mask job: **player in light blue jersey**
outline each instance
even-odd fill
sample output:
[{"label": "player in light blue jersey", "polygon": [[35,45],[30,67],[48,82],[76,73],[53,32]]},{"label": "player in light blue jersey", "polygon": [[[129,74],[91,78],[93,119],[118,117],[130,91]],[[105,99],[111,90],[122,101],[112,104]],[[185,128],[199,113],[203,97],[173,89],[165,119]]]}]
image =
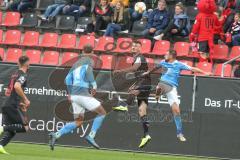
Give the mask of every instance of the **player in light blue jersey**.
[{"label": "player in light blue jersey", "polygon": [[106,111],[98,100],[93,97],[96,93],[97,85],[93,73],[92,60],[90,57],[93,52],[92,46],[86,45],[83,49],[84,54],[73,66],[66,77],[65,82],[68,88],[69,95],[69,99],[71,100],[73,111],[75,121],[67,124],[56,133],[53,132],[49,134],[50,139],[49,144],[52,150],[54,150],[54,146],[57,139],[69,133],[73,130],[81,126],[83,122],[84,118],[85,108],[90,111],[95,112],[99,115],[94,119],[91,131],[88,136],[85,137],[86,141],[94,147],[98,149],[101,147],[95,142],[95,136],[97,132],[101,126],[104,119],[106,115]]},{"label": "player in light blue jersey", "polygon": [[161,69],[162,75],[158,84],[156,88],[156,96],[157,100],[159,99],[160,95],[166,95],[168,100],[168,102],[171,107],[174,118],[175,123],[177,132],[177,138],[181,141],[186,141],[186,139],[183,134],[182,122],[180,114],[180,110],[179,106],[180,102],[178,98],[177,88],[179,85],[179,80],[180,72],[183,70],[188,70],[201,73],[205,75],[210,75],[213,73],[206,72],[198,68],[192,67],[189,66],[175,59],[177,55],[175,51],[171,51],[165,55],[165,60],[162,61],[152,70],[144,73],[144,75],[147,75],[159,69]]}]

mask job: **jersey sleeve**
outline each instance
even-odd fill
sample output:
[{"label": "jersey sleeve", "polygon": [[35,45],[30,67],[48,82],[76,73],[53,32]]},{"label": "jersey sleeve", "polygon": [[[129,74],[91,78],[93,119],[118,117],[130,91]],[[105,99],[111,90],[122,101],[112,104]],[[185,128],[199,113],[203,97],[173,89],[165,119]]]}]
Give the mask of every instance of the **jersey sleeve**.
[{"label": "jersey sleeve", "polygon": [[68,87],[69,86],[73,85],[73,73],[71,70],[66,77],[65,79],[65,83]]},{"label": "jersey sleeve", "polygon": [[180,62],[179,63],[179,69],[182,70],[193,70],[191,69],[193,68],[188,65],[184,63]]},{"label": "jersey sleeve", "polygon": [[27,80],[27,79],[26,75],[22,75],[24,74],[20,75],[17,79],[16,82],[19,82],[22,86]]}]

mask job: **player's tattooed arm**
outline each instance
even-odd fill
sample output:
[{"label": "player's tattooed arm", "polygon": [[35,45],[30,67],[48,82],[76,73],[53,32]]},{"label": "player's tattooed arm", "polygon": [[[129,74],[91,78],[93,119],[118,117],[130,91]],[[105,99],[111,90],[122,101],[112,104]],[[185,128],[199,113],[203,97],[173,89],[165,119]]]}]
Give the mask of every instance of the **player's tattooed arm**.
[{"label": "player's tattooed arm", "polygon": [[157,71],[161,71],[159,72],[164,73],[166,70],[167,69],[162,66],[157,66],[152,69],[144,73],[143,72],[143,76],[145,76],[153,73]]},{"label": "player's tattooed arm", "polygon": [[135,63],[134,65],[128,68],[119,70],[116,70],[113,72],[114,74],[119,73],[127,73],[137,71],[137,70],[141,65],[141,63]]}]

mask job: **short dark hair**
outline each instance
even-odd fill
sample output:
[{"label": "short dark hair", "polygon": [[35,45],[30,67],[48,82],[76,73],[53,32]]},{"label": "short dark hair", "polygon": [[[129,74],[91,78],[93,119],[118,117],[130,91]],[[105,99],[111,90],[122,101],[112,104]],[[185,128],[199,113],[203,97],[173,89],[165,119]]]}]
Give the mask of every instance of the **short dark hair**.
[{"label": "short dark hair", "polygon": [[86,53],[92,53],[93,49],[92,45],[88,44],[86,44],[83,48],[83,52]]},{"label": "short dark hair", "polygon": [[142,46],[142,43],[140,41],[136,40],[135,40],[131,43],[134,44],[140,44],[138,45]]},{"label": "short dark hair", "polygon": [[25,56],[21,56],[18,61],[21,66],[22,66],[29,61],[29,57]]},{"label": "short dark hair", "polygon": [[174,58],[178,57],[177,56],[177,52],[174,50],[170,50],[169,52],[169,56],[170,55]]}]

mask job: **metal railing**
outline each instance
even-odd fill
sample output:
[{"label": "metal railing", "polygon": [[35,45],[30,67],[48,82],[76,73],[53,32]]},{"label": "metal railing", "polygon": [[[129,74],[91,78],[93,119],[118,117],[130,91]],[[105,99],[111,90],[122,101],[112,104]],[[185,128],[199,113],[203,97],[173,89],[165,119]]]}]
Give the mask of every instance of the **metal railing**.
[{"label": "metal railing", "polygon": [[221,77],[224,77],[225,70],[225,66],[230,63],[240,58],[240,55],[224,63],[223,64],[222,68]]}]

